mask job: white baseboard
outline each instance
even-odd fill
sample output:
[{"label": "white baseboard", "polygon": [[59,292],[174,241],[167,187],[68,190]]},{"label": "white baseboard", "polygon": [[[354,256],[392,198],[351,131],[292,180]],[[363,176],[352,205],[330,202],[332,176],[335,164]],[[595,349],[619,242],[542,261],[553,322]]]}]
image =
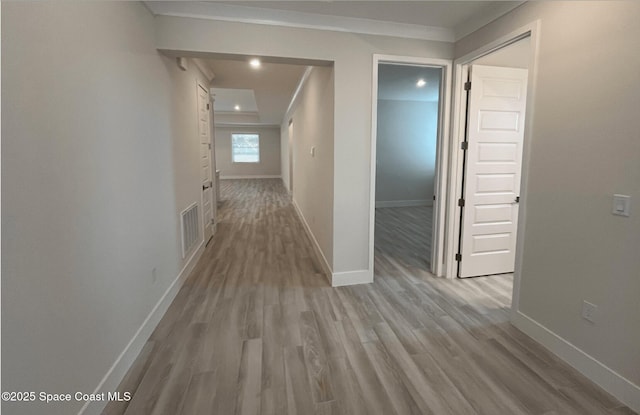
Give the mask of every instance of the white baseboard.
[{"label": "white baseboard", "polygon": [[[94,391],[94,394],[104,393],[116,391],[120,383],[138,355],[179,291],[186,279],[193,270],[196,264],[204,251],[204,241],[201,241],[198,247],[192,254],[183,268],[148,315],[129,342],[102,379]],[[79,410],[78,415],[100,415],[107,403],[108,402],[88,402]]]},{"label": "white baseboard", "polygon": [[424,206],[433,206],[433,200],[400,200],[396,201],[375,201],[375,207],[378,208],[405,207]]},{"label": "white baseboard", "polygon": [[333,272],[311,229],[295,200],[292,200],[292,203],[298,216],[303,224],[305,230],[312,242],[312,245],[317,256],[320,260],[322,268],[332,287],[369,283],[373,283],[373,273],[369,270],[363,270],[343,272]]},{"label": "white baseboard", "polygon": [[318,259],[320,259],[320,262],[326,277],[329,279],[333,273],[329,264],[322,250],[321,249],[317,240],[300,209],[295,200],[292,200],[292,203],[298,216],[303,224],[305,230],[312,242],[312,245]]},{"label": "white baseboard", "polygon": [[370,270],[356,270],[358,271],[336,272],[332,274],[332,279],[331,283],[333,287],[361,284],[369,283],[373,283],[373,272]]},{"label": "white baseboard", "polygon": [[512,314],[511,321],[513,325],[519,329],[573,367],[634,411],[640,412],[640,387],[597,360],[577,347],[556,334],[523,313],[518,311]]},{"label": "white baseboard", "polygon": [[281,175],[226,175],[220,177],[221,180],[230,179],[281,179]]}]

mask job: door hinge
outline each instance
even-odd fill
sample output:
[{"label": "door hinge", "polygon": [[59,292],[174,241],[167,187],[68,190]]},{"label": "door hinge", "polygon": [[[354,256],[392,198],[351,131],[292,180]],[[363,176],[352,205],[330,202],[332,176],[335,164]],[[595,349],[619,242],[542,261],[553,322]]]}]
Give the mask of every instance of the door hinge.
[{"label": "door hinge", "polygon": [[210,109],[210,105],[208,102],[206,108],[208,110]]},{"label": "door hinge", "polygon": [[467,91],[471,90],[471,81],[466,81],[468,82],[465,82],[464,86],[464,90]]},{"label": "door hinge", "polygon": [[210,143],[208,143],[208,149],[210,150],[212,148],[212,144]]},{"label": "door hinge", "polygon": [[461,149],[463,150],[467,150],[468,148],[468,141],[465,141],[461,143]]},{"label": "door hinge", "polygon": [[457,262],[461,262],[462,258],[462,257],[460,253],[456,253],[455,258],[455,259]]},{"label": "door hinge", "polygon": [[460,207],[464,207],[465,205],[465,200],[462,198],[461,197],[458,201],[458,206]]},{"label": "door hinge", "polygon": [[436,198],[436,195],[433,195],[433,199],[435,202]]}]

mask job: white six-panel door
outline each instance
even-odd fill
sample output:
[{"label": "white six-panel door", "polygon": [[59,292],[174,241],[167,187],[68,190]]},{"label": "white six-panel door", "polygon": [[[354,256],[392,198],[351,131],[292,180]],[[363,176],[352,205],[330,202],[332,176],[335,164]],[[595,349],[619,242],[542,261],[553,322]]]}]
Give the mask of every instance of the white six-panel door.
[{"label": "white six-panel door", "polygon": [[521,69],[472,65],[471,70],[471,86],[468,102],[467,148],[466,154],[461,231],[459,277],[468,277],[513,272],[514,268],[523,145],[528,71]]},{"label": "white six-panel door", "polygon": [[198,96],[198,130],[200,142],[201,166],[202,199],[203,209],[204,233],[204,241],[207,242],[213,234],[213,177],[211,155],[211,144],[210,123],[209,110],[208,106],[209,102],[209,95],[207,90],[199,84],[197,88]]}]

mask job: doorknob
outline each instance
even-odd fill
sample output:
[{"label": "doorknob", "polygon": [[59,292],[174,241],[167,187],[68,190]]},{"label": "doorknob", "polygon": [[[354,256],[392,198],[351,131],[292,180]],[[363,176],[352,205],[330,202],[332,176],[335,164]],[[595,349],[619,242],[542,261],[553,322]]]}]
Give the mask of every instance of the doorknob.
[{"label": "doorknob", "polygon": [[515,203],[519,203],[520,199],[520,198],[518,195],[512,203],[517,204]]},{"label": "doorknob", "polygon": [[212,187],[212,183],[210,180],[208,183],[202,186],[202,189],[203,191],[207,189]]}]

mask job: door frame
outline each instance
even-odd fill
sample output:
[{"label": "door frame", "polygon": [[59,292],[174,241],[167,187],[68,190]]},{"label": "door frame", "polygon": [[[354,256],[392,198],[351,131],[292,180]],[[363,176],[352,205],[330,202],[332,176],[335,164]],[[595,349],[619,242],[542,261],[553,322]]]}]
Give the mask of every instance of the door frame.
[{"label": "door frame", "polygon": [[447,161],[450,118],[452,74],[452,61],[444,59],[430,58],[377,54],[373,54],[372,93],[372,109],[370,171],[370,201],[369,224],[369,267],[373,277],[374,275],[375,210],[376,162],[377,132],[378,66],[385,63],[403,65],[425,66],[442,69],[441,93],[439,106],[440,110],[436,150],[436,160],[434,184],[434,191],[436,195],[436,200],[434,204],[434,222],[432,227],[431,272],[438,276],[442,276],[444,272],[444,254],[445,220],[447,192]]},{"label": "door frame", "polygon": [[288,190],[291,195],[293,195],[294,179],[293,181],[294,161],[294,153],[293,149],[294,145],[294,122],[293,118],[290,118],[287,126],[288,154],[289,177]]},{"label": "door frame", "polygon": [[533,133],[532,123],[534,118],[534,106],[537,80],[540,31],[540,20],[536,20],[494,40],[454,61],[452,132],[451,137],[449,175],[451,179],[450,183],[447,212],[447,234],[453,237],[448,238],[446,250],[446,278],[456,278],[457,272],[457,264],[455,258],[459,239],[460,221],[457,199],[462,192],[463,162],[463,155],[460,149],[465,137],[465,123],[467,102],[464,86],[470,65],[479,58],[527,37],[531,38],[530,63],[528,80],[523,152],[521,171],[520,201],[517,230],[512,305],[512,313],[518,309],[521,271],[522,269],[528,187],[528,174],[530,161]]}]

